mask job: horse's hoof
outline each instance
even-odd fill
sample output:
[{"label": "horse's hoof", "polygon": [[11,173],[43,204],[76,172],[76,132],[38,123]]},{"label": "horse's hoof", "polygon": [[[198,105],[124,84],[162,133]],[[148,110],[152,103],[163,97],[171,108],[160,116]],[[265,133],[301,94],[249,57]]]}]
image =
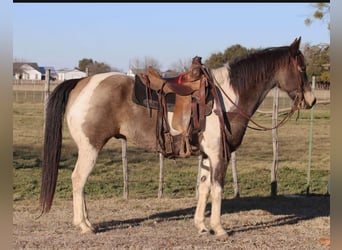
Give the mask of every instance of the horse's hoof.
[{"label": "horse's hoof", "polygon": [[81,230],[81,234],[95,234],[95,230],[91,228],[86,228],[88,229],[83,229]]},{"label": "horse's hoof", "polygon": [[213,236],[215,237],[215,240],[219,241],[223,241],[221,242],[226,241],[228,240],[228,234],[227,233],[223,233],[221,234]]},{"label": "horse's hoof", "polygon": [[81,230],[81,234],[95,234],[95,229],[91,226],[92,227],[86,226],[80,226]]},{"label": "horse's hoof", "polygon": [[208,229],[204,228],[200,230],[199,231],[200,236],[201,235],[205,235],[209,234],[210,231]]}]

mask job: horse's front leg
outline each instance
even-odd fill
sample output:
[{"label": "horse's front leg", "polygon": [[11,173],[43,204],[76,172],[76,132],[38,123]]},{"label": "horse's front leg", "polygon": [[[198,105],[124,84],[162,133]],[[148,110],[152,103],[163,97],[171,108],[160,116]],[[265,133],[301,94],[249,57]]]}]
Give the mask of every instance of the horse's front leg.
[{"label": "horse's front leg", "polygon": [[206,227],[204,222],[205,218],[205,210],[209,193],[210,189],[210,166],[209,159],[205,159],[201,161],[200,177],[200,181],[198,189],[198,200],[195,214],[194,219],[195,226],[198,228],[200,234],[202,234],[209,233],[209,229]]},{"label": "horse's front leg", "polygon": [[211,194],[212,204],[210,222],[211,229],[215,232],[216,236],[221,237],[219,238],[225,239],[229,236],[223,228],[221,222],[221,215],[222,197],[223,187],[225,175],[226,175],[227,165],[224,160],[212,160],[211,163],[212,170],[211,189]]}]

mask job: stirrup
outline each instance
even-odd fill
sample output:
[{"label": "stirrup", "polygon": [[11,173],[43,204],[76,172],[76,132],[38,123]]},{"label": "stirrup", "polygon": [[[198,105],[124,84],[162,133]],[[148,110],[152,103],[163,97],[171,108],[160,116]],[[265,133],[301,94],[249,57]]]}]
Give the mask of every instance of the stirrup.
[{"label": "stirrup", "polygon": [[187,158],[191,156],[191,148],[189,140],[189,137],[183,135],[181,141],[180,151],[179,153],[180,157],[185,158]]}]

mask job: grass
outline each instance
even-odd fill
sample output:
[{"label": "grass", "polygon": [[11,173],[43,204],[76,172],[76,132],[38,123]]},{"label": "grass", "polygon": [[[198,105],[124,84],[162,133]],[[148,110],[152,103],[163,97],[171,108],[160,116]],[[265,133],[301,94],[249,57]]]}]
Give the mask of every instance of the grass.
[{"label": "grass", "polygon": [[[14,180],[13,191],[13,201],[27,199],[38,199],[40,190],[40,172],[43,131],[43,104],[37,100],[29,101],[21,100],[13,103],[13,176]],[[294,115],[291,120],[278,130],[279,142],[278,194],[302,194],[306,192],[307,179],[310,114],[310,110],[302,110],[297,121]],[[271,131],[262,132],[248,129],[241,146],[237,152],[237,158],[238,176],[241,196],[266,196],[270,194],[270,172],[273,156]],[[85,189],[87,197],[95,199],[99,198],[122,197],[123,189],[123,180],[121,154],[121,142],[116,140],[110,140],[100,154],[96,165],[88,180]],[[311,168],[310,191],[316,194],[325,194],[327,190],[326,186],[330,172],[330,105],[317,105],[314,109],[313,143]],[[159,175],[159,157],[157,153],[144,151],[128,144],[129,184],[130,198],[148,198],[157,196]],[[194,197],[196,192],[197,165],[198,161],[197,157],[187,159],[165,160],[164,191],[164,196],[171,198]],[[77,150],[70,136],[66,126],[64,125],[62,154],[55,198],[60,199],[72,199],[71,184],[71,174],[77,158]],[[226,177],[224,196],[229,197],[233,195],[231,166],[229,166]],[[256,113],[253,118],[258,122],[266,126],[271,126],[271,116]],[[267,97],[262,107],[263,110],[271,110],[272,97]],[[288,105],[289,101],[285,99],[278,103]],[[19,97],[22,93],[15,93]]]}]

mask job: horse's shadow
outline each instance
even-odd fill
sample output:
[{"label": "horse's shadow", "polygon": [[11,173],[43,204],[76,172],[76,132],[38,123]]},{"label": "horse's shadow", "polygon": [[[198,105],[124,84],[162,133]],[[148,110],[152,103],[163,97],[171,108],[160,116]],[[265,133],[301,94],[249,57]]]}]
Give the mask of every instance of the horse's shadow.
[{"label": "horse's shadow", "polygon": [[[295,224],[301,221],[308,220],[318,217],[326,216],[330,216],[330,196],[326,195],[299,196],[277,196],[276,198],[266,197],[246,197],[234,199],[224,199],[222,202],[222,215],[238,212],[256,210],[263,210],[275,215],[275,218],[269,221],[257,223],[253,223],[253,225],[247,225],[230,228],[225,228],[230,235],[235,233],[285,225]],[[152,214],[143,218],[137,218],[126,220],[115,220],[102,222],[94,225],[97,233],[123,228],[129,228],[139,226],[145,223],[153,222],[174,221],[188,219],[192,219],[194,215],[196,207],[194,206],[188,208],[164,212]],[[206,210],[206,216],[210,216],[211,203],[208,203]]]}]

